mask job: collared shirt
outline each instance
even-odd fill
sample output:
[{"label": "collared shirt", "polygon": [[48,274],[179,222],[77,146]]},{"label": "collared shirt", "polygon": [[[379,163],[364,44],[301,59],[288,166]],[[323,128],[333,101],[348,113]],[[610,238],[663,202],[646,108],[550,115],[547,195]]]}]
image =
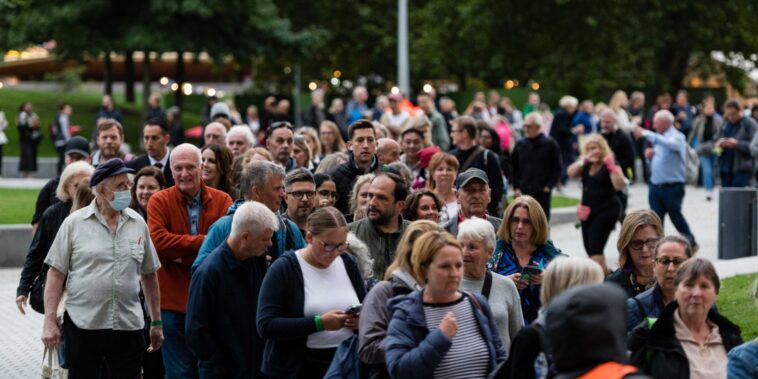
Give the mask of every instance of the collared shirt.
[{"label": "collared shirt", "polygon": [[187,208],[190,230],[190,235],[198,235],[198,225],[202,207],[201,191],[198,191],[192,200],[186,202],[186,208]]},{"label": "collared shirt", "polygon": [[695,339],[692,333],[681,318],[678,309],[674,314],[674,324],[675,334],[680,343],[689,363],[690,379],[705,379],[726,378],[727,366],[727,352],[725,347],[717,325],[709,320],[706,321],[711,329],[711,331],[702,345]]},{"label": "collared shirt", "polygon": [[71,319],[80,328],[89,330],[106,329],[128,331],[141,330],[144,326],[143,311],[139,301],[140,281],[140,274],[148,274],[156,272],[160,266],[156,251],[150,238],[148,228],[143,219],[134,211],[128,208],[121,212],[116,231],[112,232],[93,200],[90,205],[69,215],[62,224],[50,249],[45,263],[67,276],[66,288],[68,295],[65,305]]},{"label": "collared shirt", "polygon": [[162,169],[165,168],[168,163],[168,161],[170,153],[170,149],[167,148],[166,152],[164,156],[161,160],[157,160],[152,157],[148,155],[148,158],[151,166],[155,166],[157,162],[161,164],[160,168]]},{"label": "collared shirt", "polygon": [[650,182],[657,185],[671,183],[686,183],[686,150],[687,144],[684,135],[678,131],[673,127],[668,127],[670,128],[661,134],[650,131],[645,131],[644,135],[651,144],[653,144],[654,154],[651,163],[651,177]]}]

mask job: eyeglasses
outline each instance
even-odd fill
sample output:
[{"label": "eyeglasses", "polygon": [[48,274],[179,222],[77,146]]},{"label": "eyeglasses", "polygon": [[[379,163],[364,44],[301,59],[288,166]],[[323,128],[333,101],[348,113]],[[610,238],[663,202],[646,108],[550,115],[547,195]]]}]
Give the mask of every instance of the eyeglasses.
[{"label": "eyeglasses", "polygon": [[316,240],[321,244],[323,249],[328,252],[331,252],[335,250],[341,250],[345,249],[350,245],[346,242],[338,244],[328,244],[319,239]]},{"label": "eyeglasses", "polygon": [[275,122],[270,125],[267,130],[267,134],[271,134],[274,130],[285,127],[291,130],[294,130],[294,128],[289,122],[283,121],[279,121],[281,122]]},{"label": "eyeglasses", "polygon": [[516,216],[512,217],[511,216],[510,223],[516,225],[522,223],[525,225],[531,225],[531,222],[529,218],[523,218],[515,217]]},{"label": "eyeglasses", "polygon": [[657,244],[659,240],[658,238],[651,238],[653,239],[643,240],[634,240],[630,241],[628,246],[633,250],[639,251],[643,249],[643,246],[647,246],[650,250],[654,249]]},{"label": "eyeglasses", "polygon": [[335,191],[323,190],[319,190],[318,193],[321,197],[327,197],[336,198],[337,196],[337,192]]},{"label": "eyeglasses", "polygon": [[656,259],[656,262],[664,267],[668,267],[672,263],[675,269],[676,268],[680,266],[685,260],[686,259],[675,259],[663,258],[660,258]]},{"label": "eyeglasses", "polygon": [[287,194],[292,196],[298,199],[302,199],[304,197],[309,199],[315,196],[315,191],[294,191],[290,192],[287,192]]}]

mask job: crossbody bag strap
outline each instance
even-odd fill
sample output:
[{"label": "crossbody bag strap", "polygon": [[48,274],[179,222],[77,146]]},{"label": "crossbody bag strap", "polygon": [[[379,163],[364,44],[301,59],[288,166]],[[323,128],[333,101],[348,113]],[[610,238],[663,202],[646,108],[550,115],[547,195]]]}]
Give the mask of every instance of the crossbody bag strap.
[{"label": "crossbody bag strap", "polygon": [[489,296],[491,291],[492,285],[492,272],[488,270],[486,270],[486,272],[483,287],[481,292],[483,296],[489,300]]}]

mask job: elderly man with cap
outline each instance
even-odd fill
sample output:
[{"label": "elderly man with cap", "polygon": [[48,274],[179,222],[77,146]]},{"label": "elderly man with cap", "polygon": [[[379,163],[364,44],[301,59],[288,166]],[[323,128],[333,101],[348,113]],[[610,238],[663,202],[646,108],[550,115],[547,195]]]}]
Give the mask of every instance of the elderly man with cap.
[{"label": "elderly man with cap", "polygon": [[45,311],[42,340],[47,349],[59,345],[61,334],[56,314],[66,279],[67,294],[62,332],[66,341],[66,360],[71,378],[93,378],[110,371],[120,377],[135,378],[141,376],[141,363],[145,344],[143,332],[144,324],[143,312],[139,297],[140,287],[143,290],[151,317],[150,342],[149,352],[159,349],[163,341],[162,323],[159,311],[160,299],[157,273],[160,264],[147,227],[141,216],[129,208],[131,183],[127,174],[133,172],[118,157],[99,165],[89,181],[96,198],[90,205],[72,213],[62,224],[45,261],[49,268],[45,291]]},{"label": "elderly man with cap", "polygon": [[[56,196],[56,192],[61,176],[57,176],[49,180],[41,190],[36,200],[35,211],[31,221],[32,227],[32,235],[36,230],[40,219],[45,210],[50,206],[60,201]],[[74,136],[66,143],[64,153],[64,162],[66,166],[77,161],[85,161],[90,162],[90,149],[88,141],[84,138],[80,136]]]},{"label": "elderly man with cap", "polygon": [[176,184],[153,195],[149,201],[147,210],[150,233],[163,266],[159,273],[161,285],[161,316],[165,323],[164,327],[166,342],[162,350],[166,372],[169,377],[197,377],[197,360],[187,347],[184,334],[185,314],[191,275],[190,269],[204,240],[210,226],[223,215],[232,204],[231,198],[225,193],[205,185],[200,175],[201,152],[196,146],[189,144],[182,144],[172,150],[170,158],[172,173]]},{"label": "elderly man with cap", "polygon": [[502,220],[487,214],[487,206],[490,201],[491,191],[487,174],[482,170],[475,168],[471,168],[458,175],[456,182],[457,197],[460,208],[458,217],[450,220],[441,227],[456,237],[458,234],[458,227],[459,223],[472,217],[477,217],[488,220],[496,230],[498,230]]}]

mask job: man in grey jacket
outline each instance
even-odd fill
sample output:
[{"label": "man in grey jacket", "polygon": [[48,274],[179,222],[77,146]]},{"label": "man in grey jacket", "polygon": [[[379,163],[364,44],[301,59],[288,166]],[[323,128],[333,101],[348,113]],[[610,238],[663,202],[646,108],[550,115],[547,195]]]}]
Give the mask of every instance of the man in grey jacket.
[{"label": "man in grey jacket", "polygon": [[750,146],[758,127],[751,117],[743,117],[741,105],[737,100],[727,100],[724,106],[726,124],[719,134],[716,146],[724,149],[719,159],[722,187],[748,187],[755,170],[755,159],[751,153]]},{"label": "man in grey jacket", "polygon": [[464,220],[475,216],[486,220],[490,222],[496,231],[498,230],[502,221],[500,218],[494,217],[487,214],[487,206],[490,201],[491,191],[487,174],[482,170],[475,168],[470,168],[458,176],[456,183],[458,201],[460,208],[458,217],[452,219],[443,225],[443,229],[455,236],[458,234],[458,224]]}]

